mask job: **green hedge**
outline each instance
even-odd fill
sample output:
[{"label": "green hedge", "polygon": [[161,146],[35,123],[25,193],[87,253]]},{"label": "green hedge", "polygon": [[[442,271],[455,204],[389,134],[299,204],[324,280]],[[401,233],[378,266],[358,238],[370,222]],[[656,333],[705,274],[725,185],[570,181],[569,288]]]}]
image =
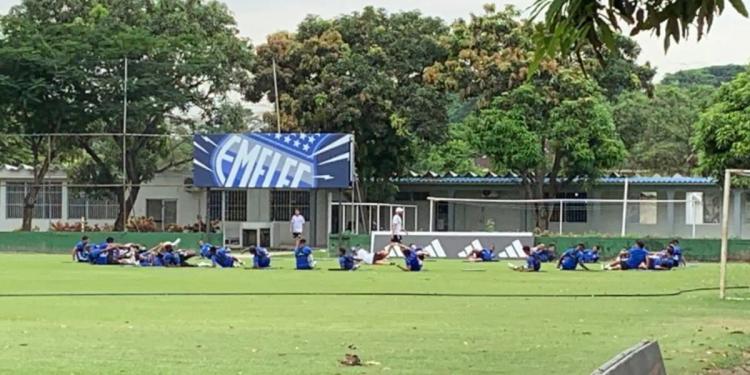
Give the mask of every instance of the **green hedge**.
[{"label": "green hedge", "polygon": [[[0,252],[26,252],[59,253],[69,252],[84,233],[70,232],[0,232]],[[131,242],[151,246],[163,241],[171,241],[181,237],[181,247],[197,249],[197,241],[207,239],[212,243],[220,244],[222,240],[222,234],[155,232],[151,233],[133,232],[92,232],[84,234],[90,237],[90,241],[96,243],[102,242],[108,237],[113,237],[117,242],[126,243]]]},{"label": "green hedge", "polygon": [[[563,250],[574,246],[580,242],[589,247],[596,245],[601,246],[605,258],[614,257],[621,249],[630,247],[639,238],[631,237],[592,237],[558,236],[551,235],[535,237],[536,243],[555,244],[559,252]],[[720,239],[679,239],[684,255],[688,261],[708,261],[715,262],[720,260]],[[738,239],[730,239],[729,244],[729,250],[728,255],[730,260],[750,260],[750,240]],[[672,238],[642,238],[648,248],[653,251],[665,248]]]}]

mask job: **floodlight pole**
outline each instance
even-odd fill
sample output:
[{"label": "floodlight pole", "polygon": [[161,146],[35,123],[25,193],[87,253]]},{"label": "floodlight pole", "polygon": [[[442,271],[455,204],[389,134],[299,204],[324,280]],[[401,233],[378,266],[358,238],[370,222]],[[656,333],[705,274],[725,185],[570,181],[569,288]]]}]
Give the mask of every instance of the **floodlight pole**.
[{"label": "floodlight pole", "polygon": [[128,58],[124,57],[124,71],[123,94],[123,112],[122,135],[122,192],[123,196],[122,217],[122,230],[127,233],[127,164],[126,138],[127,130],[127,111],[128,101],[127,97],[128,71]]},{"label": "floodlight pole", "polygon": [[720,267],[720,298],[725,300],[726,294],[726,263],[727,263],[729,224],[728,226],[729,216],[729,203],[731,183],[731,175],[734,170],[727,169],[725,171],[723,193],[721,231],[721,244]]},{"label": "floodlight pole", "polygon": [[622,211],[621,236],[622,237],[626,236],[626,231],[627,209],[627,203],[629,187],[629,181],[628,177],[625,177],[624,186],[623,200]]},{"label": "floodlight pole", "polygon": [[279,97],[277,80],[276,63],[275,58],[272,58],[273,76],[275,96],[275,102],[277,122],[277,133],[281,133],[280,107],[279,103],[280,99]]},{"label": "floodlight pole", "polygon": [[433,232],[434,228],[434,200],[430,199],[429,202],[429,221],[430,219],[429,226],[429,231],[432,232]]}]

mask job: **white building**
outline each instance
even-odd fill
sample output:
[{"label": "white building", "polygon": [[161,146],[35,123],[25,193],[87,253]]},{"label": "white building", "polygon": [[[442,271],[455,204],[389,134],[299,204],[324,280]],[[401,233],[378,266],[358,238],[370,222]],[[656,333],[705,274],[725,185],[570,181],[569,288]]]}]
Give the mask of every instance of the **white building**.
[{"label": "white building", "polygon": [[[194,224],[200,214],[203,219],[220,220],[225,239],[229,244],[242,245],[259,242],[275,247],[292,246],[289,220],[294,209],[299,209],[307,220],[304,236],[315,246],[326,246],[328,233],[337,233],[347,228],[359,233],[367,233],[372,229],[387,230],[394,205],[356,209],[346,205],[351,199],[349,194],[340,195],[338,191],[312,190],[208,190],[193,187],[191,170],[165,172],[141,187],[132,215],[152,217],[163,228],[170,224]],[[635,176],[629,178],[628,198],[641,203],[631,202],[626,209],[626,233],[640,236],[719,237],[721,191],[712,178],[675,176]],[[415,174],[395,180],[400,190],[392,204],[416,206],[418,211],[407,209],[406,230],[426,230],[430,228],[428,196],[460,198],[523,199],[523,194],[516,176],[429,174]],[[33,226],[45,232],[53,222],[79,222],[83,216],[89,224],[102,226],[113,223],[119,211],[117,200],[103,189],[93,196],[69,184],[63,170],[53,169],[48,174],[34,210]],[[433,231],[471,231],[480,230],[530,231],[535,228],[530,204],[486,204],[438,203],[434,206]],[[622,229],[623,203],[603,204],[582,202],[565,204],[562,212],[555,206],[549,228],[550,232],[619,235]],[[24,196],[32,181],[32,169],[26,166],[16,167],[0,165],[0,231],[11,231],[21,228]],[[613,175],[600,179],[594,184],[569,188],[556,197],[570,199],[622,199],[625,178]],[[744,190],[738,189],[732,191],[730,232],[734,238],[750,238],[750,198]],[[695,201],[695,205],[685,205],[686,200]]]}]

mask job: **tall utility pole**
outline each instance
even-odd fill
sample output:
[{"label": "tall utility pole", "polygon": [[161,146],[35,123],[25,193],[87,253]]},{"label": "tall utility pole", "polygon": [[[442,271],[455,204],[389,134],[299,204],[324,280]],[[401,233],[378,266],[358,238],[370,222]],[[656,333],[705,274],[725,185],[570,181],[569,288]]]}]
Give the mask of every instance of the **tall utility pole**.
[{"label": "tall utility pole", "polygon": [[277,122],[277,132],[280,133],[281,131],[280,108],[279,103],[280,98],[279,97],[277,79],[276,65],[275,58],[272,58],[273,73],[273,77],[275,94],[275,102]]},{"label": "tall utility pole", "polygon": [[124,92],[123,97],[123,112],[122,135],[122,200],[123,204],[122,209],[122,223],[123,227],[122,230],[126,232],[127,230],[127,176],[126,169],[127,165],[126,152],[127,117],[127,108],[128,102],[127,98],[128,78],[128,60],[126,56],[124,59],[124,77],[123,88]]}]

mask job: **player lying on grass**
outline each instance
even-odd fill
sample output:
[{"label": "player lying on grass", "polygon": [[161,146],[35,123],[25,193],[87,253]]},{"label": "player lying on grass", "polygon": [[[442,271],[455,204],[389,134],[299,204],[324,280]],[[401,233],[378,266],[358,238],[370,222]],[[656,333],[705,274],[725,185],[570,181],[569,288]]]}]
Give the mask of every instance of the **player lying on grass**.
[{"label": "player lying on grass", "polygon": [[556,254],[555,252],[556,248],[554,244],[546,245],[544,243],[540,243],[535,247],[531,250],[535,251],[538,256],[540,261],[544,263],[546,262],[550,262],[556,259]]},{"label": "player lying on grass", "polygon": [[402,270],[408,272],[420,272],[423,266],[424,253],[422,254],[420,259],[420,251],[411,248],[405,248],[402,252],[404,256],[405,266],[395,265]]},{"label": "player lying on grass", "polygon": [[642,240],[638,240],[629,250],[624,250],[619,253],[617,259],[608,265],[602,265],[602,269],[607,270],[622,270],[647,269],[646,260],[649,254],[648,250],[645,248],[645,244]]},{"label": "player lying on grass", "polygon": [[346,248],[339,248],[339,255],[338,259],[340,268],[341,270],[352,271],[357,270],[360,266],[361,259],[347,252]]},{"label": "player lying on grass", "polygon": [[671,270],[675,265],[673,248],[670,244],[667,249],[648,255],[646,259],[646,269],[653,270]]},{"label": "player lying on grass", "polygon": [[295,249],[294,253],[296,260],[296,270],[310,270],[314,269],[316,263],[313,258],[313,252],[311,248],[306,245],[306,241],[304,238],[298,239],[299,247]]},{"label": "player lying on grass", "polygon": [[495,261],[494,256],[495,247],[493,244],[490,249],[474,250],[467,256],[466,261],[471,262],[490,262]]},{"label": "player lying on grass", "polygon": [[517,266],[511,263],[508,263],[509,268],[515,271],[522,272],[539,272],[541,268],[541,263],[537,250],[532,249],[528,246],[524,246],[523,249],[524,252],[527,256],[525,265]]},{"label": "player lying on grass", "polygon": [[88,236],[82,236],[80,241],[77,242],[71,252],[72,258],[74,262],[78,262],[85,263],[89,262],[89,240]]},{"label": "player lying on grass", "polygon": [[355,251],[353,247],[352,252],[356,253],[356,257],[363,263],[369,265],[385,265],[389,264],[388,259],[389,253],[389,249],[393,246],[398,246],[401,248],[406,248],[401,244],[389,244],[384,248],[376,252],[372,253],[359,247]]},{"label": "player lying on grass", "polygon": [[103,243],[96,245],[91,245],[89,253],[89,263],[96,265],[134,265],[136,264],[134,255],[138,245],[130,244],[123,244],[115,243],[113,237],[108,237]]},{"label": "player lying on grass", "polygon": [[262,247],[250,246],[248,252],[252,255],[253,259],[253,264],[252,269],[262,269],[269,268],[271,263],[271,256],[269,252],[266,248]]},{"label": "player lying on grass", "polygon": [[575,270],[579,265],[585,270],[589,270],[585,265],[583,261],[583,251],[585,247],[583,244],[579,244],[574,248],[568,249],[561,255],[559,260],[557,264],[557,268],[561,270],[570,271]]},{"label": "player lying on grass", "polygon": [[175,249],[175,248],[179,242],[179,239],[174,242],[166,242],[161,244],[162,247],[160,251],[163,253],[164,263],[165,267],[194,267],[190,264],[186,261],[198,255],[195,251],[189,250]]},{"label": "player lying on grass", "polygon": [[232,255],[230,251],[224,247],[218,248],[215,246],[211,246],[209,253],[211,256],[212,267],[229,268],[235,267],[235,264],[241,265],[245,264],[237,258]]},{"label": "player lying on grass", "polygon": [[211,258],[210,251],[211,247],[213,247],[213,245],[209,243],[208,243],[201,240],[198,241],[199,249],[199,253],[200,257],[205,259],[209,259]]}]

